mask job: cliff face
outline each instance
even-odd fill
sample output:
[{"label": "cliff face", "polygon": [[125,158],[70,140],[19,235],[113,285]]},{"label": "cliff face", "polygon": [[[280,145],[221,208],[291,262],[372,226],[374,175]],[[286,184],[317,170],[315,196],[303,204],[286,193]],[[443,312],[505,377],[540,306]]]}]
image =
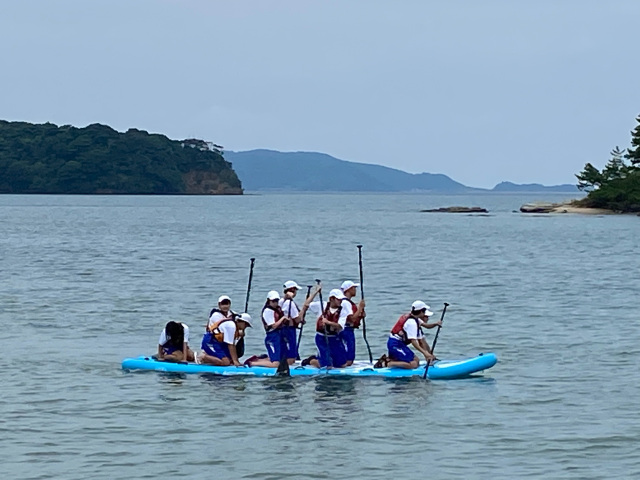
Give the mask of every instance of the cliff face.
[{"label": "cliff face", "polygon": [[232,186],[225,182],[220,180],[220,176],[210,171],[193,170],[182,175],[186,194],[201,195],[241,195],[243,192],[242,188],[236,186]]},{"label": "cliff face", "polygon": [[176,141],[161,135],[135,129],[120,133],[105,125],[95,124],[80,129],[68,125],[60,127],[49,123],[40,125],[21,122],[0,121],[0,193],[107,194],[242,194],[242,185],[230,163],[223,158],[220,147],[212,143],[195,139]]}]

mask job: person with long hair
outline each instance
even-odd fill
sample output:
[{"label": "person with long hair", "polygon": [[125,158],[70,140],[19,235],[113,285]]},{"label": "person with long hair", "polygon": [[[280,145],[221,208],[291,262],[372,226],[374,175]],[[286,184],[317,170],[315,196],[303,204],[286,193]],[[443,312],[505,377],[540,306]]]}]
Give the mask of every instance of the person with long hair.
[{"label": "person with long hair", "polygon": [[157,359],[170,362],[195,361],[195,357],[193,351],[188,347],[189,335],[189,328],[186,324],[170,321],[166,325],[160,335],[158,345]]}]

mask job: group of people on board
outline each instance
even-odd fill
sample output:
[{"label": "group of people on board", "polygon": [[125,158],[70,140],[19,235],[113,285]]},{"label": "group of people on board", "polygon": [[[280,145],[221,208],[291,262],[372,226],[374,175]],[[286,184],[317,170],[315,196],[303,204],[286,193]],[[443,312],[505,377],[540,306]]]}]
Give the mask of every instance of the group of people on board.
[{"label": "group of people on board", "polygon": [[[355,330],[359,328],[366,315],[364,298],[355,303],[358,284],[348,280],[343,282],[340,288],[330,290],[327,302],[315,301],[316,296],[321,295],[322,288],[319,284],[313,291],[308,290],[307,297],[300,308],[294,300],[301,288],[295,281],[284,282],[282,295],[276,290],[269,291],[261,312],[261,319],[265,332],[265,345],[267,353],[259,356],[255,355],[240,363],[243,352],[238,352],[238,347],[244,340],[246,328],[253,327],[253,320],[248,313],[237,314],[231,310],[231,299],[225,295],[220,296],[216,306],[210,312],[201,344],[201,354],[196,356],[189,346],[189,329],[186,324],[171,321],[167,323],[159,338],[157,359],[174,362],[193,362],[218,366],[244,366],[280,367],[282,361],[292,366],[299,358],[299,345],[306,314],[311,309],[317,317],[315,324],[315,342],[318,353],[302,360],[302,366],[342,368],[352,365],[356,356],[356,341]],[[387,352],[378,359],[374,367],[418,368],[420,362],[419,357],[411,350],[410,345],[423,355],[428,364],[436,359],[426,341],[422,328],[430,329],[441,325],[440,321],[428,322],[433,313],[428,305],[418,299],[411,306],[411,310],[400,317],[392,327],[387,343]]]}]

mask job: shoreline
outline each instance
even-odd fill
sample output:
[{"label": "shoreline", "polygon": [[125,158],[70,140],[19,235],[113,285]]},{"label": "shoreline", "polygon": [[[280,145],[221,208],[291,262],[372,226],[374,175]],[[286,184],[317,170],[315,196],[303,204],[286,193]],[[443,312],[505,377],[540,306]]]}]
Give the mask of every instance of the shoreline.
[{"label": "shoreline", "polygon": [[586,207],[580,206],[575,204],[575,201],[566,201],[568,202],[554,203],[540,202],[525,204],[520,207],[520,213],[557,214],[569,214],[592,215],[637,215],[637,213],[631,212],[621,212],[607,209]]}]

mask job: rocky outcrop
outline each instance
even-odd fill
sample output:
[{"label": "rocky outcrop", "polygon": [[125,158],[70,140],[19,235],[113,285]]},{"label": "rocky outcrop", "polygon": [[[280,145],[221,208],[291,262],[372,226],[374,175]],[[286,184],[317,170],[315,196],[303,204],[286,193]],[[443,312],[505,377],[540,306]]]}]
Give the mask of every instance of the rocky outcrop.
[{"label": "rocky outcrop", "polygon": [[243,192],[242,188],[232,187],[221,179],[221,175],[211,171],[202,171],[194,170],[183,174],[183,180],[187,194],[198,195],[241,195]]},{"label": "rocky outcrop", "polygon": [[554,203],[548,203],[540,202],[538,203],[531,203],[525,204],[520,207],[520,212],[525,213],[550,213],[555,212],[556,209],[562,206],[562,204]]},{"label": "rocky outcrop", "polygon": [[479,207],[469,207],[453,206],[451,207],[444,207],[436,209],[429,209],[421,210],[421,212],[438,213],[488,213],[487,209]]}]

